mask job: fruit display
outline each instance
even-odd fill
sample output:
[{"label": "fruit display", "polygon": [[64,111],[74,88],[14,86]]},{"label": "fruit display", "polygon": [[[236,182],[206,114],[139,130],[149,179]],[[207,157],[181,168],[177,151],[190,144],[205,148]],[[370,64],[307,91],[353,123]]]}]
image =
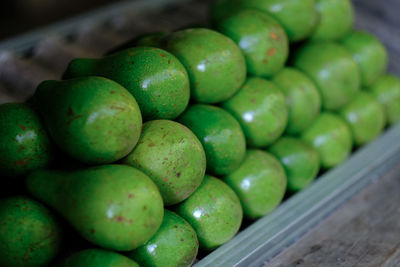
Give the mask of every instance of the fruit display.
[{"label": "fruit display", "polygon": [[196,260],[229,241],[247,225],[274,211],[283,200],[309,187],[321,172],[333,168],[346,161],[354,150],[373,141],[388,127],[400,121],[400,78],[386,72],[389,56],[383,44],[371,34],[353,29],[353,9],[350,0],[218,0],[210,8],[210,30],[204,26],[144,33],[116,46],[105,55],[95,58],[77,58],[72,60],[64,71],[62,79],[42,81],[31,98],[25,103],[0,104],[0,175],[21,186],[8,191],[8,184],[4,182],[0,195],[0,266],[122,266],[180,267],[191,266]]}]

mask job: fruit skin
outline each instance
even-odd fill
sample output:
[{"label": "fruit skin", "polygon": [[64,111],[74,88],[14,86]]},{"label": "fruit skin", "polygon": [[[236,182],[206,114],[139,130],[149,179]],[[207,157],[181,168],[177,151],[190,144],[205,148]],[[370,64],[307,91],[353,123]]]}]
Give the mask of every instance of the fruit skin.
[{"label": "fruit skin", "polygon": [[297,69],[286,67],[275,76],[273,77],[272,81],[279,87],[286,97],[286,102],[288,109],[288,123],[285,132],[291,135],[295,135],[300,133],[310,126],[311,124],[320,113],[321,105],[321,97],[318,90],[315,85],[307,76]]},{"label": "fruit skin", "polygon": [[315,29],[310,38],[314,40],[322,40],[333,41],[338,40],[343,37],[352,29],[354,22],[354,14],[352,4],[350,0],[316,0],[316,8],[319,15],[319,21],[316,25]]},{"label": "fruit skin", "polygon": [[54,141],[61,149],[74,158],[86,163],[94,164],[109,163],[120,159],[128,154],[136,144],[139,138],[142,124],[142,119],[140,110],[133,96],[124,88],[115,82],[101,77],[90,76],[63,81],[46,81],[40,84],[34,96],[34,100],[49,132]]},{"label": "fruit skin", "polygon": [[203,28],[193,28],[175,32],[169,35],[165,40],[165,49],[175,55],[185,67],[189,75],[192,99],[200,103],[217,103],[225,100],[232,96],[242,85],[246,78],[246,66],[244,57],[239,47],[229,38],[215,31]]},{"label": "fruit skin", "polygon": [[99,59],[78,58],[71,61],[64,75],[65,78],[69,78],[82,77],[92,75],[101,76],[117,82],[126,88],[134,97],[138,103],[142,114],[145,120],[159,119],[174,119],[185,110],[189,102],[190,94],[190,90],[188,74],[183,66],[176,57],[164,50],[158,48],[148,47],[133,47]]},{"label": "fruit skin", "polygon": [[132,167],[121,165],[103,165],[74,171],[39,170],[33,172],[26,178],[26,187],[31,194],[56,210],[87,240],[101,247],[119,251],[127,251],[132,250],[142,245],[153,236],[161,224],[164,210],[161,196],[155,184],[142,172]]},{"label": "fruit skin", "polygon": [[175,211],[190,223],[196,232],[200,243],[200,248],[207,250],[211,250],[227,242],[236,234],[240,227],[242,221],[243,213],[241,205],[237,195],[221,180],[211,176],[205,175],[203,183],[199,187],[188,199],[176,206]]},{"label": "fruit skin", "polygon": [[358,31],[353,31],[341,40],[341,44],[352,54],[353,58],[358,65],[360,70],[361,78],[362,85],[367,86],[372,85],[381,74],[383,74],[387,67],[388,63],[388,57],[386,49],[380,41],[374,36],[366,32]]},{"label": "fruit skin", "polygon": [[202,182],[206,168],[206,158],[204,150],[200,142],[194,134],[185,126],[177,122],[166,120],[156,120],[147,122],[143,126],[143,130],[138,144],[135,148],[123,161],[123,163],[140,169],[150,177],[158,187],[164,200],[164,205],[170,205],[178,203],[190,196]]},{"label": "fruit skin", "polygon": [[285,170],[287,177],[287,189],[293,192],[296,192],[301,190],[308,186],[316,177],[320,168],[319,155],[317,151],[311,146],[299,139],[291,137],[282,137],[267,150],[278,158]]},{"label": "fruit skin", "polygon": [[387,121],[389,125],[395,124],[396,122],[400,121],[400,82],[399,78],[393,75],[389,74],[384,74],[378,78],[376,82],[372,86],[365,88],[374,95],[384,108],[385,113]]},{"label": "fruit skin", "polygon": [[385,125],[386,120],[384,110],[382,106],[372,94],[364,91],[361,91],[354,99],[340,110],[339,113],[341,116],[348,124],[352,133],[354,145],[360,146],[365,144],[371,141],[377,137],[382,131]]},{"label": "fruit skin", "polygon": [[58,221],[50,211],[41,204],[25,196],[15,196],[6,198],[0,200],[0,265],[5,267],[32,266],[45,266],[49,264],[60,250],[62,239],[62,231]]},{"label": "fruit skin", "polygon": [[251,219],[255,219],[263,216],[275,209],[282,200],[286,189],[287,181],[285,170],[277,159],[269,153],[255,149],[248,149],[245,159],[238,169],[223,178],[223,179],[236,193],[238,195],[242,205],[245,217]]},{"label": "fruit skin", "polygon": [[302,71],[310,77],[318,88],[322,98],[322,107],[327,110],[334,111],[339,109],[355,97],[360,88],[360,72],[356,63],[349,52],[343,47],[332,42],[311,42],[300,48],[294,56],[294,66]]},{"label": "fruit skin", "polygon": [[277,21],[267,14],[261,11],[254,9],[242,9],[223,19],[218,21],[216,27],[220,32],[229,37],[241,48],[246,60],[247,70],[250,75],[262,77],[270,77],[282,69],[288,57],[289,50],[287,36],[284,30]]},{"label": "fruit skin", "polygon": [[138,46],[157,47],[162,47],[161,43],[163,38],[167,36],[170,33],[164,32],[153,32],[141,35],[140,35],[116,47],[115,47],[106,53],[106,55],[108,55],[116,53],[116,52],[131,48]]},{"label": "fruit skin", "polygon": [[144,245],[127,254],[127,256],[135,260],[143,267],[165,267],[163,266],[175,267],[192,266],[198,252],[199,244],[196,233],[189,223],[179,216],[171,211],[165,210],[163,222],[157,233]]},{"label": "fruit skin", "polygon": [[264,147],[272,143],[279,138],[284,131],[287,125],[288,113],[285,101],[285,97],[281,91],[271,82],[261,78],[252,77],[248,79],[242,88],[231,98],[220,105],[233,115],[240,123],[245,134],[248,145],[255,147]]},{"label": "fruit skin", "polygon": [[216,175],[226,175],[238,167],[244,158],[246,149],[246,142],[244,134],[238,121],[229,113],[221,108],[209,105],[201,105],[200,104],[191,106],[179,117],[178,121],[186,126],[195,134],[202,144],[206,154],[207,172]]},{"label": "fruit skin", "polygon": [[127,257],[122,255],[115,252],[105,250],[96,248],[92,249],[88,249],[75,253],[64,260],[60,263],[55,266],[58,267],[99,267],[97,266],[106,267],[140,267],[137,263]]},{"label": "fruit skin", "polygon": [[331,168],[345,161],[351,152],[352,146],[352,137],[350,129],[344,120],[337,115],[327,112],[322,112],[316,119],[312,125],[301,135],[301,138],[316,149],[320,156],[320,163],[322,168]]},{"label": "fruit skin", "polygon": [[50,163],[53,157],[53,150],[49,138],[37,113],[30,107],[26,104],[22,103],[7,103],[0,105],[0,173],[5,176],[14,176],[23,175],[35,169],[45,167]]}]

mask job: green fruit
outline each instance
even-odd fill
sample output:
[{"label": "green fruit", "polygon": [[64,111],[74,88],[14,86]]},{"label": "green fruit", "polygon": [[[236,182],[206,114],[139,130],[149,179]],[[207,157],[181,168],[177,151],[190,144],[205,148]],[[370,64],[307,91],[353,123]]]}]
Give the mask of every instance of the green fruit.
[{"label": "green fruit", "polygon": [[154,32],[146,34],[145,34],[138,36],[119,45],[111,50],[107,52],[107,55],[113,54],[119,51],[120,51],[138,46],[157,47],[161,47],[161,43],[163,38],[167,36],[170,33],[162,32]]},{"label": "green fruit", "polygon": [[143,267],[166,267],[188,267],[192,265],[197,255],[199,244],[196,233],[189,223],[179,216],[172,212],[165,210],[163,222],[157,233],[144,245],[131,252],[127,252],[127,256],[135,260]]},{"label": "green fruit", "polygon": [[366,32],[358,31],[353,31],[342,40],[341,39],[341,44],[352,54],[353,58],[359,66],[361,77],[361,81],[364,86],[368,86],[372,85],[381,74],[383,74],[387,67],[388,63],[388,57],[386,49],[383,45],[377,38],[370,34]]},{"label": "green fruit", "polygon": [[133,47],[99,59],[74,59],[69,65],[63,77],[69,78],[80,77],[92,75],[101,76],[115,81],[123,86],[134,96],[138,103],[144,119],[148,120],[155,119],[174,119],[185,110],[188,104],[190,96],[189,78],[185,69],[178,59],[171,54],[159,48],[145,47]]},{"label": "green fruit", "polygon": [[287,178],[287,187],[289,191],[296,192],[302,190],[310,184],[316,177],[320,168],[319,155],[317,151],[311,146],[299,139],[288,137],[282,137],[273,145],[268,150],[279,159],[286,172]]},{"label": "green fruit", "polygon": [[277,73],[284,65],[288,56],[288,40],[285,32],[278,22],[267,14],[261,11],[253,9],[243,9],[217,22],[217,28],[220,32],[229,37],[239,46],[245,56],[248,73],[255,76],[269,77]]},{"label": "green fruit", "polygon": [[228,100],[222,103],[222,107],[232,114],[238,120],[241,125],[249,145],[255,147],[264,147],[272,143],[279,138],[284,131],[287,124],[288,114],[284,95],[274,84],[264,79],[263,78],[248,78],[248,79],[241,90]]},{"label": "green fruit", "polygon": [[370,87],[366,89],[374,95],[383,107],[386,115],[387,122],[389,125],[394,124],[400,120],[400,81],[398,77],[389,74],[385,74],[378,78],[377,81]]},{"label": "green fruit", "polygon": [[0,200],[0,266],[6,267],[29,266],[45,266],[49,264],[60,250],[62,238],[61,229],[57,220],[49,210],[41,204],[29,198],[21,196],[16,196]]},{"label": "green fruit", "polygon": [[165,205],[170,205],[178,203],[190,196],[202,182],[206,167],[206,159],[204,150],[200,142],[197,138],[188,128],[181,124],[173,121],[163,120],[157,120],[148,122],[143,125],[143,130],[138,144],[135,148],[123,161],[123,163],[133,166],[141,170],[145,173],[153,180],[160,190]]},{"label": "green fruit", "polygon": [[244,158],[246,149],[246,144],[245,137],[240,125],[236,119],[226,111],[218,107],[207,105],[193,105],[186,110],[179,118],[179,122],[188,127],[197,137],[201,142],[204,148],[206,154],[207,172],[216,175],[225,175],[237,168]]},{"label": "green fruit", "polygon": [[352,4],[350,0],[316,0],[316,8],[319,15],[319,21],[316,26],[315,31],[311,34],[311,39],[318,40],[325,40],[332,41],[337,40],[345,36],[352,28],[354,21],[354,17]]},{"label": "green fruit", "polygon": [[206,175],[203,182],[194,194],[176,207],[176,212],[190,223],[196,232],[198,237],[201,248],[208,250],[214,249],[228,241],[236,234],[240,227],[242,221],[243,213],[240,202],[236,194],[225,183],[218,179],[211,176]]},{"label": "green fruit", "polygon": [[163,216],[163,203],[158,189],[150,179],[140,171],[128,166],[120,165],[104,165],[73,171],[63,171],[41,170],[32,172],[27,178],[26,183],[27,189],[31,194],[56,210],[87,240],[99,246],[113,250],[124,251],[132,250],[142,245],[154,235],[161,224]]},{"label": "green fruit", "polygon": [[351,152],[352,146],[352,137],[351,132],[347,124],[339,116],[326,112],[322,112],[314,122],[302,135],[302,139],[312,146],[319,152],[321,167],[326,168],[331,168],[345,161]]},{"label": "green fruit", "polygon": [[75,253],[64,260],[56,266],[59,267],[100,267],[98,266],[105,267],[140,267],[137,263],[125,256],[119,254],[115,252],[99,249],[88,249]]},{"label": "green fruit", "polygon": [[359,146],[363,145],[371,141],[377,137],[382,131],[385,125],[385,117],[384,110],[382,106],[373,95],[367,92],[362,91],[349,103],[342,108],[339,113],[344,120],[346,120],[349,126],[352,133],[354,143]]},{"label": "green fruit", "polygon": [[349,52],[343,47],[337,44],[330,42],[315,42],[307,44],[301,48],[297,52],[294,56],[294,66],[300,69],[312,79],[315,83],[320,92],[322,99],[322,107],[327,110],[337,110],[354,98],[360,88],[360,75],[359,68]]},{"label": "green fruit", "polygon": [[128,154],[136,144],[139,138],[142,124],[142,117],[137,103],[127,90],[115,82],[102,77],[84,77],[63,81],[46,81],[40,84],[34,96],[37,105],[51,136],[60,148],[72,157],[86,163],[96,164],[101,163],[109,163],[120,159]]},{"label": "green fruit", "polygon": [[36,112],[26,104],[22,103],[8,103],[0,105],[0,173],[5,176],[14,176],[23,175],[33,170],[47,166],[51,160],[53,156],[51,144],[48,136]]},{"label": "green fruit", "polygon": [[288,121],[286,129],[286,133],[295,135],[300,133],[310,126],[320,112],[321,106],[321,97],[318,90],[314,84],[306,75],[294,68],[286,67],[273,78],[273,82],[282,90],[286,97],[286,102],[288,109]]},{"label": "green fruit", "polygon": [[248,150],[245,159],[239,168],[224,178],[224,180],[236,193],[238,195],[242,205],[245,217],[251,219],[255,219],[263,216],[275,209],[282,200],[286,189],[287,181],[285,170],[276,158],[269,153],[259,150]]},{"label": "green fruit", "polygon": [[246,77],[246,69],[245,60],[238,46],[229,38],[219,33],[212,30],[201,28],[196,28],[178,31],[171,34],[165,39],[165,49],[175,55],[182,63],[185,67],[189,75],[191,88],[191,97],[196,101],[202,103],[217,103],[225,100],[232,96],[242,85]]}]

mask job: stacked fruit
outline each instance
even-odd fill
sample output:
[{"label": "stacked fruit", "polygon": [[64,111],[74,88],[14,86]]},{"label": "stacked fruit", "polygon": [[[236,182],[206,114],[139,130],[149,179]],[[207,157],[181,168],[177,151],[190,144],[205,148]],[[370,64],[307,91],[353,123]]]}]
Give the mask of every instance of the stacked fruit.
[{"label": "stacked fruit", "polygon": [[[42,266],[54,261],[68,238],[67,233],[77,233],[89,242],[87,249],[59,258],[59,266],[138,266],[133,260],[144,266],[191,266],[199,250],[209,251],[230,240],[239,230],[243,216],[251,221],[269,213],[281,202],[286,191],[297,192],[310,184],[321,169],[329,169],[345,161],[354,146],[364,145],[378,136],[386,124],[391,125],[400,119],[400,81],[392,75],[384,74],[388,62],[386,50],[376,38],[367,33],[352,30],[353,12],[349,0],[221,0],[212,7],[214,29],[194,28],[168,33],[154,33],[134,39],[99,59],[75,59],[69,65],[62,81],[44,81],[28,103],[9,103],[0,106],[0,170],[2,175],[22,180],[27,192],[0,200],[0,266]],[[295,43],[289,59],[289,42]],[[72,239],[72,246],[78,247],[79,239]]]}]

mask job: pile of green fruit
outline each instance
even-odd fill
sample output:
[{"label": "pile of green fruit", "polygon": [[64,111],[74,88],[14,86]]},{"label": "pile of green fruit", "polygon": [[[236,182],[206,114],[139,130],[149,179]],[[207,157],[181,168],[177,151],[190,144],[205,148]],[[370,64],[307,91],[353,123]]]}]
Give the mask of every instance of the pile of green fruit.
[{"label": "pile of green fruit", "polygon": [[[69,64],[62,81],[45,81],[39,85],[33,97],[26,103],[8,103],[0,106],[0,175],[24,184],[18,195],[2,197],[0,201],[0,266],[44,266],[50,264],[67,266],[191,266],[199,250],[210,251],[230,240],[239,230],[243,217],[253,220],[268,214],[280,204],[286,191],[296,192],[308,186],[321,170],[329,169],[345,161],[354,147],[362,146],[377,137],[385,127],[400,120],[400,79],[386,73],[388,58],[386,50],[376,38],[367,33],[353,30],[353,12],[349,0],[221,0],[212,6],[213,29],[194,28],[168,33],[154,33],[136,38],[98,59],[75,59]],[[72,231],[88,242],[88,246],[79,252],[67,253],[67,246],[79,247],[80,239],[67,240]]]}]

